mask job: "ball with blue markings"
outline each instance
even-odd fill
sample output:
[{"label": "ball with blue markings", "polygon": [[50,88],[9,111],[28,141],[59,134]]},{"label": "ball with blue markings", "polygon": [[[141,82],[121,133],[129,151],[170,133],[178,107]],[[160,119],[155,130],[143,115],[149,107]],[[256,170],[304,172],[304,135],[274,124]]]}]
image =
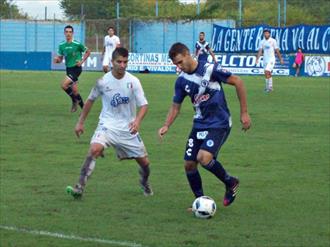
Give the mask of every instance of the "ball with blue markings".
[{"label": "ball with blue markings", "polygon": [[216,204],[214,200],[211,197],[207,196],[202,196],[195,199],[192,205],[192,211],[194,215],[198,218],[207,219],[211,218],[215,215],[216,211]]}]

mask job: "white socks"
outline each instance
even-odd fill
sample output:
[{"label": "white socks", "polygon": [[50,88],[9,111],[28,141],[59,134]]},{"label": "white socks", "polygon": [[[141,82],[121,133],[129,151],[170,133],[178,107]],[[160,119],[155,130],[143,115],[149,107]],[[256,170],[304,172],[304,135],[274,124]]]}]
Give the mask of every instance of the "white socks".
[{"label": "white socks", "polygon": [[272,77],[268,78],[270,79],[265,79],[266,84],[265,89],[266,90],[267,90],[271,91],[273,88],[273,84]]}]

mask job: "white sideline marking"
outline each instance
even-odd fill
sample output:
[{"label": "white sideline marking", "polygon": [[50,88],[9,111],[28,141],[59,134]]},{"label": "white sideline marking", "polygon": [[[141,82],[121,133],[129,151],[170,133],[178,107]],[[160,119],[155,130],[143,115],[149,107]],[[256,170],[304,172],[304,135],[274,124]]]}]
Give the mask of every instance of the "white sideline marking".
[{"label": "white sideline marking", "polygon": [[143,247],[141,246],[143,245],[132,242],[123,241],[111,240],[87,237],[87,238],[82,237],[73,235],[65,235],[61,233],[43,231],[35,230],[31,230],[10,226],[0,225],[0,229],[2,229],[25,233],[36,235],[45,236],[55,237],[57,238],[66,239],[82,241],[94,242],[107,244],[120,246],[131,247]]}]

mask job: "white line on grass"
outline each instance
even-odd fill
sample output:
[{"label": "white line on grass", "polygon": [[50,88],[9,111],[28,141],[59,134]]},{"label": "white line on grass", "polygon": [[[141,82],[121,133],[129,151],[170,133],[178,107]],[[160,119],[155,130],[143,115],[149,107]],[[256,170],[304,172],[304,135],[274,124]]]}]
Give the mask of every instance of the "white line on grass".
[{"label": "white line on grass", "polygon": [[107,244],[120,246],[131,247],[142,247],[142,245],[136,243],[124,241],[110,240],[106,239],[92,238],[88,237],[86,238],[78,236],[72,235],[67,235],[60,233],[43,231],[35,230],[31,230],[10,226],[0,225],[0,229],[2,229],[14,231],[18,232],[31,234],[35,235],[46,236],[54,237],[64,239],[76,240],[81,241],[94,242]]}]

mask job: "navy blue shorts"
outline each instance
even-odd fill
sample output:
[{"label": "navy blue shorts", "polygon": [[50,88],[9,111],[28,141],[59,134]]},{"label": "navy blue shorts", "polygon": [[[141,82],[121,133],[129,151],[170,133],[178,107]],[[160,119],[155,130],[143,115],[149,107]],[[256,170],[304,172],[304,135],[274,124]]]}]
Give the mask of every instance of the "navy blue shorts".
[{"label": "navy blue shorts", "polygon": [[229,135],[231,129],[230,128],[226,129],[203,129],[205,130],[197,129],[192,129],[187,142],[185,152],[184,160],[191,161],[197,161],[197,154],[200,149],[205,150],[213,154],[214,158],[216,158],[221,147],[224,143]]},{"label": "navy blue shorts", "polygon": [[76,66],[74,67],[67,67],[66,70],[66,75],[70,78],[73,83],[76,83],[78,81],[78,77],[79,77],[82,71],[82,67],[80,66]]}]

